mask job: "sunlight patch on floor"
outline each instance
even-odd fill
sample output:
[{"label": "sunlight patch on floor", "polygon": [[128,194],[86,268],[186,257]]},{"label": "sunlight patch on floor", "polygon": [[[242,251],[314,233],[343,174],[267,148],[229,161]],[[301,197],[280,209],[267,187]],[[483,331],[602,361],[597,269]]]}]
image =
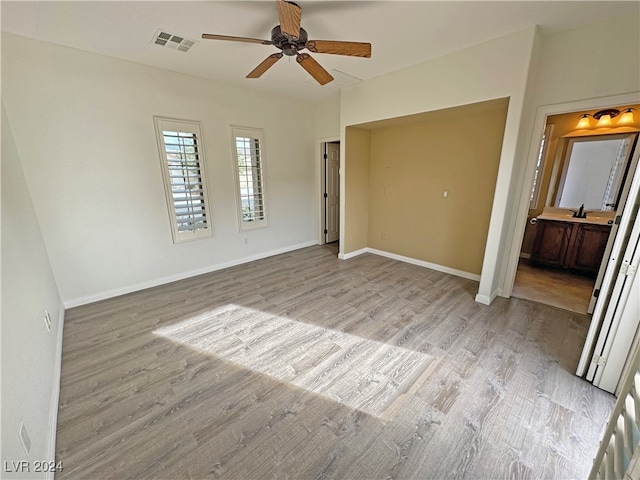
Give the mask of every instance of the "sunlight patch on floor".
[{"label": "sunlight patch on floor", "polygon": [[176,324],[155,330],[155,334],[233,363],[305,389],[366,413],[381,416],[394,400],[407,391],[434,360],[432,356],[330,329],[320,327],[237,305],[228,304]]}]

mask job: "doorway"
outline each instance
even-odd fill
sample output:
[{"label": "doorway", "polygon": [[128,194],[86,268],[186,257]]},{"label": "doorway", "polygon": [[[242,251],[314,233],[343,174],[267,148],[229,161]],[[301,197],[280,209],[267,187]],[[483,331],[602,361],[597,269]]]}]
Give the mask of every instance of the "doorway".
[{"label": "doorway", "polygon": [[321,221],[322,243],[326,244],[331,243],[338,242],[340,235],[340,181],[339,177],[340,165],[340,141],[331,141],[321,143],[322,166],[321,183],[322,200],[321,198]]},{"label": "doorway", "polygon": [[[616,207],[624,202],[627,194],[631,153],[638,133],[619,133],[621,129],[576,129],[577,119],[588,112],[573,112],[548,116],[538,152],[537,161],[530,197],[528,216],[513,285],[512,296],[560,308],[585,315],[593,312],[611,246],[617,230],[616,219]],[[584,211],[588,212],[585,218],[574,217]]]}]

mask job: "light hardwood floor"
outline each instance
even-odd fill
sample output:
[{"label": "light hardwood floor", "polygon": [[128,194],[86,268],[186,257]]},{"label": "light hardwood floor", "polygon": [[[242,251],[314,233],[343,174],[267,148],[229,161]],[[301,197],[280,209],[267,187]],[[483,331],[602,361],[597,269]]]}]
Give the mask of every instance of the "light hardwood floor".
[{"label": "light hardwood floor", "polygon": [[65,466],[56,478],[146,478],[313,479],[586,478],[615,398],[573,375],[588,326],[588,318],[522,300],[498,298],[490,307],[473,302],[478,283],[369,254],[344,261],[337,260],[335,246],[316,246],[70,310],[65,317],[57,457]]}]

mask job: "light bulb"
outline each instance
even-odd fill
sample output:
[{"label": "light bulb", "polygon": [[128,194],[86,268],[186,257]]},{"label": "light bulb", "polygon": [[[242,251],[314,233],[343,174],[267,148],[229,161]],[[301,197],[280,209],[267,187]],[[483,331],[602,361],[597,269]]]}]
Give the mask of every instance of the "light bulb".
[{"label": "light bulb", "polygon": [[630,125],[634,124],[634,117],[633,112],[631,108],[630,108],[626,110],[625,110],[618,121],[618,125]]},{"label": "light bulb", "polygon": [[610,115],[608,114],[603,114],[598,120],[596,127],[608,127],[612,125],[612,120]]},{"label": "light bulb", "polygon": [[588,114],[584,114],[580,117],[579,121],[576,126],[576,129],[585,129],[590,128],[590,122]]}]

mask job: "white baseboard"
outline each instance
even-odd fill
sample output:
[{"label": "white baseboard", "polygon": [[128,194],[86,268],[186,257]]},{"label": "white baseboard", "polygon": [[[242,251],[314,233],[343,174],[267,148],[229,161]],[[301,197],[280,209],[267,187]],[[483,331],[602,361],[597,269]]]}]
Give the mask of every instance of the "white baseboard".
[{"label": "white baseboard", "polygon": [[[47,447],[47,461],[55,461],[56,457],[57,421],[58,414],[60,391],[62,351],[64,323],[65,309],[61,303],[59,317],[57,323],[55,361],[53,369],[53,380],[50,405],[49,420],[49,441]],[[55,469],[46,474],[47,479],[54,480]]]},{"label": "white baseboard", "polygon": [[254,261],[312,246],[318,245],[318,240],[313,240],[305,243],[294,245],[233,260],[219,264],[208,266],[204,268],[181,273],[145,282],[78,298],[65,301],[63,306],[67,309],[131,293],[142,290],[212,272]]},{"label": "white baseboard", "polygon": [[483,295],[477,294],[475,297],[475,301],[482,304],[486,305],[490,305],[492,302],[491,298],[485,295]]},{"label": "white baseboard", "polygon": [[475,298],[475,301],[482,304],[486,305],[490,305],[497,297],[501,295],[501,292],[498,288],[498,290],[493,291],[489,296],[480,294],[478,293]]},{"label": "white baseboard", "polygon": [[338,253],[338,258],[342,260],[346,260],[363,254],[368,252],[370,250],[367,248],[363,248],[346,254]]},{"label": "white baseboard", "polygon": [[460,277],[476,281],[480,281],[480,275],[428,262],[421,260],[367,247],[347,254],[340,254],[339,259],[346,260],[365,253],[369,253],[404,262],[438,271]]},{"label": "white baseboard", "polygon": [[529,253],[520,252],[519,257],[523,259],[529,259],[531,258],[531,254]]}]

